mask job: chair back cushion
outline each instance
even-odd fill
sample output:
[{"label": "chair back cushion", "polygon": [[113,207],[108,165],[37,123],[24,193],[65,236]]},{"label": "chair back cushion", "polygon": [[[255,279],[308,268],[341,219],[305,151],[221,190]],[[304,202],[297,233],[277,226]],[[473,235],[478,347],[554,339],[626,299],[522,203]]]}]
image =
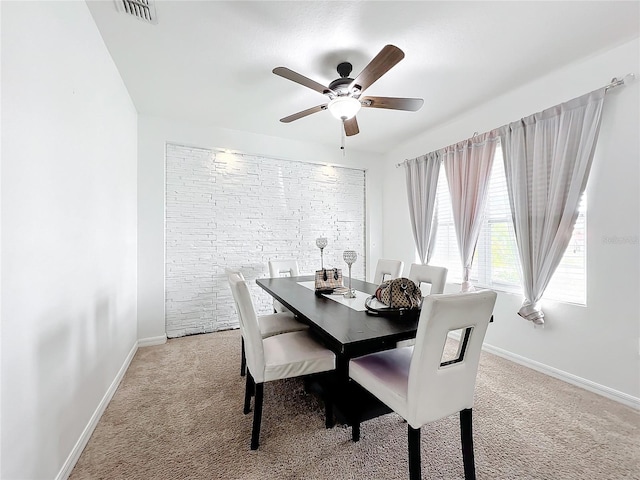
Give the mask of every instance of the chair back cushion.
[{"label": "chair back cushion", "polygon": [[448,269],[444,267],[416,264],[412,264],[410,269],[409,278],[413,281],[420,287],[422,283],[427,283],[431,285],[430,294],[440,294],[444,293]]},{"label": "chair back cushion", "polygon": [[[481,348],[496,300],[496,292],[489,290],[481,290],[475,292],[427,295],[424,299],[418,326],[415,345],[410,365],[407,396],[408,402],[406,420],[413,426],[419,426],[448,416],[468,408],[472,408],[476,378]],[[462,341],[465,337],[463,330],[457,360],[449,361],[441,366],[446,340],[450,331],[471,328],[467,341]]]},{"label": "chair back cushion", "polygon": [[289,259],[285,260],[269,260],[269,270],[271,278],[283,276],[299,276],[299,269],[297,260],[293,259]]},{"label": "chair back cushion", "polygon": [[403,272],[404,262],[397,260],[383,259],[379,259],[377,263],[376,270],[373,279],[373,283],[380,285],[386,279],[385,275],[389,275],[388,279],[392,279],[396,278],[401,277]]},{"label": "chair back cushion", "polygon": [[248,368],[255,381],[259,383],[264,382],[264,372],[265,368],[263,343],[257,316],[253,304],[247,283],[237,274],[231,273],[229,276],[229,281],[233,295],[240,312],[239,316],[241,329],[245,344],[245,351]]}]

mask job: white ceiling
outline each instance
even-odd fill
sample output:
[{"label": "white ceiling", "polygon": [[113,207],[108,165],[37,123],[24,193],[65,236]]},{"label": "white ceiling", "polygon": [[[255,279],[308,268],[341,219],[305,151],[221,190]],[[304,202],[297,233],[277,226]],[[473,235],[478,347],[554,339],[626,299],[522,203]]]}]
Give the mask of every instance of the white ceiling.
[{"label": "white ceiling", "polygon": [[[139,113],[292,139],[340,145],[340,123],[326,110],[284,125],[278,119],[327,101],[323,95],[271,73],[274,67],[285,66],[324,85],[338,77],[335,67],[344,60],[353,63],[353,79],[386,44],[394,44],[403,50],[406,57],[366,91],[367,95],[425,98],[424,106],[418,113],[364,108],[358,115],[360,134],[347,138],[347,148],[384,153],[398,143],[446,121],[504,91],[509,90],[571,62],[639,36],[640,1],[497,2],[411,1],[304,2],[178,1],[156,1],[158,24],[152,25],[117,11],[117,0],[88,1],[89,8]],[[602,72],[603,85],[611,74],[629,72]]]}]

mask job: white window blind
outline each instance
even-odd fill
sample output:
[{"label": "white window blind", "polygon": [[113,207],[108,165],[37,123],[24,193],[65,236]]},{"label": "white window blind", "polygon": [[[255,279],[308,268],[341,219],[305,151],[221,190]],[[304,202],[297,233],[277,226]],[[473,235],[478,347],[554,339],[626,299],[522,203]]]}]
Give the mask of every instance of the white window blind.
[{"label": "white window blind", "polygon": [[[501,148],[497,147],[491,175],[487,205],[474,257],[471,278],[472,284],[497,290],[523,294],[519,261],[512,222]],[[586,304],[586,195],[583,195],[578,216],[571,240],[563,258],[545,292],[543,298],[578,304]],[[447,281],[452,282],[462,282],[462,270],[455,232],[449,191],[445,171],[441,168],[437,190],[437,223],[436,246],[430,264],[446,266],[449,270]]]}]

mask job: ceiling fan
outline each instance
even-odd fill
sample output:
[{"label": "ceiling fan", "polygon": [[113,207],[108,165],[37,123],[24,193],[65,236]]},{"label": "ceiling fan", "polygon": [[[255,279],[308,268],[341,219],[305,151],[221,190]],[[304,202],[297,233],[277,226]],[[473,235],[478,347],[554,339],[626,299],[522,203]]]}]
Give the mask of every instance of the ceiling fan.
[{"label": "ceiling fan", "polygon": [[329,97],[329,102],[304,110],[280,119],[281,122],[287,123],[324,110],[328,110],[338,119],[343,121],[345,133],[348,137],[359,133],[359,127],[355,116],[361,107],[413,111],[417,111],[422,107],[424,100],[420,98],[409,98],[362,96],[363,92],[400,61],[404,58],[404,52],[397,47],[392,45],[386,45],[370,62],[355,79],[349,77],[353,66],[347,62],[340,63],[337,67],[339,78],[331,82],[327,87],[285,67],[278,67],[273,69],[273,73],[309,88]]}]

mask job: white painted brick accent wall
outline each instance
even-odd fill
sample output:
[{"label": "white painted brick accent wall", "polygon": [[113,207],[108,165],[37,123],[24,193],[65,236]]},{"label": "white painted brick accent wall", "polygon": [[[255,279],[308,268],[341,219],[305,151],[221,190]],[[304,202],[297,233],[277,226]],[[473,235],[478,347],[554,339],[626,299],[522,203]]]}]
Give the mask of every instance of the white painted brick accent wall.
[{"label": "white painted brick accent wall", "polygon": [[360,255],[352,270],[353,278],[365,279],[365,171],[246,155],[222,153],[209,149],[166,144],[166,199],[165,218],[166,267],[165,271],[166,327],[168,338],[238,327],[238,322],[225,271],[229,268],[240,269],[249,283],[258,315],[272,312],[272,298],[255,284],[255,278],[268,277],[268,260],[297,258],[302,274],[311,274],[320,267],[320,253],[314,241],[319,236],[327,237],[329,243],[324,253],[326,267],[339,266],[346,278],[349,270],[341,257],[345,249],[354,249]]}]

